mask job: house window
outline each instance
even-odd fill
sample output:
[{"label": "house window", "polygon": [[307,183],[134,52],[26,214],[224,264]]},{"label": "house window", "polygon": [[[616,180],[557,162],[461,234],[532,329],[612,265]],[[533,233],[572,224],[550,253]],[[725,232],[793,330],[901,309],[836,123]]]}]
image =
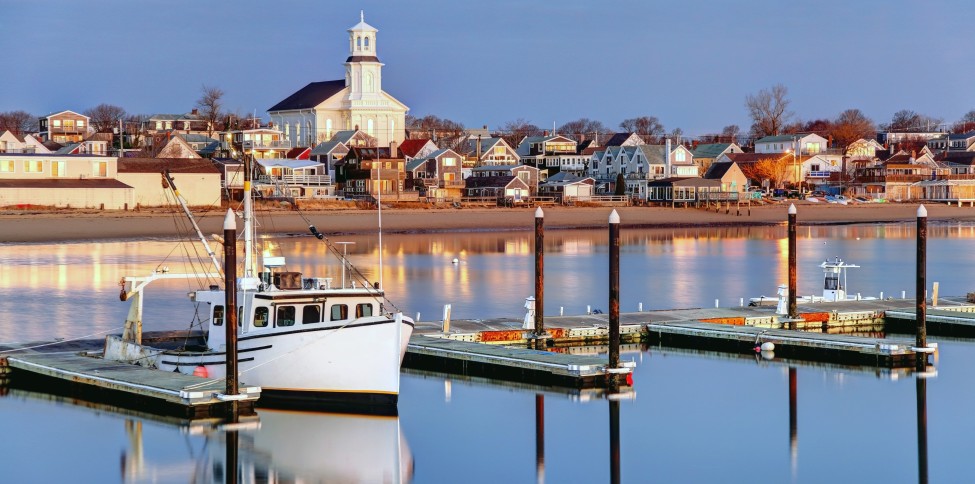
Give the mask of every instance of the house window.
[{"label": "house window", "polygon": [[446,166],[456,166],[456,159],[452,157],[448,157],[443,159],[443,165]]},{"label": "house window", "polygon": [[218,305],[214,306],[212,320],[212,324],[215,326],[222,326],[224,321],[224,305]]},{"label": "house window", "polygon": [[502,158],[505,154],[505,148],[502,146],[497,146],[495,147],[494,148],[494,154],[497,156],[501,156]]},{"label": "house window", "polygon": [[331,306],[331,312],[330,321],[338,321],[348,319],[348,306],[343,304],[339,304]]},{"label": "house window", "polygon": [[820,143],[816,142],[815,143],[811,142],[807,142],[809,143],[806,143],[806,152],[810,154],[820,153]]},{"label": "house window", "polygon": [[371,303],[362,303],[356,305],[356,318],[364,317],[368,317],[373,315],[373,307]]},{"label": "house window", "polygon": [[43,172],[43,161],[39,160],[25,160],[24,165],[24,171],[27,173],[38,173]]},{"label": "house window", "polygon": [[78,120],[77,123],[77,127],[80,128],[84,128],[85,126],[85,121],[83,120]]},{"label": "house window", "polygon": [[816,172],[821,171],[820,169],[820,165],[818,164],[811,164],[810,167],[810,171]]},{"label": "house window", "polygon": [[95,161],[93,164],[93,176],[98,177],[107,177],[107,161]]},{"label": "house window", "polygon": [[258,307],[255,309],[253,325],[256,327],[265,327],[268,325],[269,313],[269,309],[266,307]]},{"label": "house window", "polygon": [[682,150],[677,150],[675,153],[675,161],[679,162],[683,162],[686,161],[686,153]]},{"label": "house window", "polygon": [[163,128],[163,122],[161,121],[156,121],[155,124],[156,130],[162,130]]},{"label": "house window", "polygon": [[56,120],[52,120],[52,123],[53,127],[61,127],[62,123],[61,124],[61,120],[55,119]]},{"label": "house window", "polygon": [[0,160],[0,172],[13,172],[15,164],[13,160]]},{"label": "house window", "polygon": [[280,327],[291,326],[295,325],[295,317],[296,311],[294,306],[278,306],[276,313],[276,326]]},{"label": "house window", "polygon": [[54,177],[62,177],[66,176],[65,167],[65,161],[52,161],[51,164],[52,173],[50,174]]}]

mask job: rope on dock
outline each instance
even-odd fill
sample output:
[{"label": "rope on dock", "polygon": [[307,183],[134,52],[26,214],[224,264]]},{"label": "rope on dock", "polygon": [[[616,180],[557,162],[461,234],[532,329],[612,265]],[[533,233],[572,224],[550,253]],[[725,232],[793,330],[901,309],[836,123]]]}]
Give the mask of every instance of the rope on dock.
[{"label": "rope on dock", "polygon": [[[31,346],[0,351],[0,354],[10,353],[20,351],[34,349],[59,344],[86,339],[102,334],[115,331],[119,331],[125,328],[121,325],[120,327],[112,328],[105,330],[74,338],[57,340],[52,342],[39,344]],[[19,343],[11,343],[15,345]],[[3,345],[7,345],[5,342]]]}]

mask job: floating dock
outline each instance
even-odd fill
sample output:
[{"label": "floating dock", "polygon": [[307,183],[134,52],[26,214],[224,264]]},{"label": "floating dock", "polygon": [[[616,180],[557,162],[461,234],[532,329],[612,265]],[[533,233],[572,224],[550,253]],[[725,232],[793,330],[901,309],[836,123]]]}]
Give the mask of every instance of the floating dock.
[{"label": "floating dock", "polygon": [[613,375],[626,375],[632,372],[634,363],[622,363],[624,368],[608,369],[608,360],[602,356],[576,355],[463,341],[423,335],[416,335],[411,338],[404,361],[404,366],[415,369],[453,373],[472,376],[489,376],[494,378],[545,385],[578,388],[606,387]]},{"label": "floating dock", "polygon": [[[935,335],[969,337],[975,336],[975,306],[967,306],[927,307],[925,311],[925,319],[928,335]],[[901,332],[913,332],[916,324],[916,309],[891,310],[886,311],[885,319],[889,329]]]},{"label": "floating dock", "polygon": [[96,400],[109,400],[116,405],[190,418],[207,418],[223,415],[230,400],[237,400],[241,414],[253,413],[253,405],[260,395],[260,387],[241,385],[237,396],[222,395],[226,389],[224,380],[212,380],[179,373],[154,370],[135,365],[105,360],[101,358],[72,352],[68,353],[20,353],[0,359],[0,367],[10,368],[11,383],[17,387],[22,381],[25,387],[42,389],[47,391],[53,387],[67,387],[71,395]]}]

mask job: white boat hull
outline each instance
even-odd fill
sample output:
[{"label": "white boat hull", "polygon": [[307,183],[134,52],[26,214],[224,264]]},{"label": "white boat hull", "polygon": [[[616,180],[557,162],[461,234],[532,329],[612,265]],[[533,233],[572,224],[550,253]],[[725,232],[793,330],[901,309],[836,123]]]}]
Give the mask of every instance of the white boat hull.
[{"label": "white boat hull", "polygon": [[[357,319],[336,327],[312,327],[301,325],[259,333],[241,334],[238,338],[238,369],[241,382],[262,387],[262,401],[267,399],[288,402],[351,402],[385,404],[395,404],[399,391],[399,370],[413,327],[413,322],[403,317],[402,322],[386,317],[369,317]],[[187,374],[200,373],[199,367],[205,367],[207,378],[225,378],[225,352],[164,351],[156,356],[156,367],[165,371],[177,371]]]}]

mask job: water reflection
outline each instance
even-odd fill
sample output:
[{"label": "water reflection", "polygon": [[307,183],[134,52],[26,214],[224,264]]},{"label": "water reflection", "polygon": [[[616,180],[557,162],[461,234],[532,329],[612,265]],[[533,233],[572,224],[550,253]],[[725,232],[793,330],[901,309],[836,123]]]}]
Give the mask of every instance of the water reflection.
[{"label": "water reflection", "polygon": [[918,477],[918,482],[922,484],[927,484],[928,480],[928,456],[927,433],[927,389],[926,387],[927,379],[919,375],[916,379],[916,402],[917,424]]}]

